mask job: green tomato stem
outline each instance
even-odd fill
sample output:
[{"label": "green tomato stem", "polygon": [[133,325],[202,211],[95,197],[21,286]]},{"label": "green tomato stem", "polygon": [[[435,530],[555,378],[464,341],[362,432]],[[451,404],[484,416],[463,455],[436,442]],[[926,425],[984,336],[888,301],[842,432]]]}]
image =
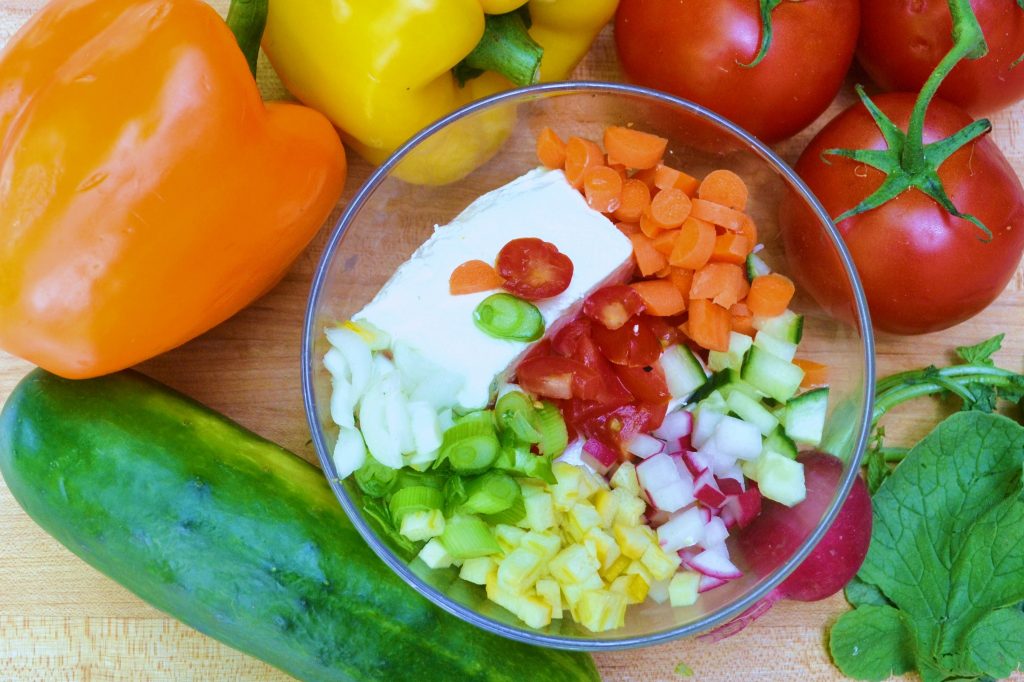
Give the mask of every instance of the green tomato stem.
[{"label": "green tomato stem", "polygon": [[231,0],[226,22],[233,33],[248,64],[251,73],[255,77],[261,40],[266,26],[269,0]]},{"label": "green tomato stem", "polygon": [[746,64],[738,62],[743,68],[752,68],[757,66],[766,56],[771,44],[773,34],[772,21],[772,13],[784,0],[759,0],[760,18],[762,27],[761,34],[761,38],[758,52],[750,63]]}]

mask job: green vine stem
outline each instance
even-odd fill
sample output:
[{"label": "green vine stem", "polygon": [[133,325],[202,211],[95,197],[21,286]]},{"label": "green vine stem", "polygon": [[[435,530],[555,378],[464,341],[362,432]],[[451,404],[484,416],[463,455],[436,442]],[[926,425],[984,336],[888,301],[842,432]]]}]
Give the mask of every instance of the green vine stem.
[{"label": "green vine stem", "polygon": [[960,212],[947,194],[938,175],[938,169],[953,153],[991,130],[991,124],[986,118],[974,121],[949,137],[929,144],[924,144],[923,133],[927,110],[941,84],[957,64],[964,59],[977,59],[987,54],[988,48],[981,27],[968,0],[948,0],[953,23],[953,47],[938,64],[923,86],[916,101],[906,133],[897,127],[869,98],[862,87],[857,86],[857,94],[879,128],[887,144],[886,150],[829,149],[824,154],[848,158],[886,173],[886,179],[875,191],[856,206],[835,218],[836,223],[879,207],[911,188],[915,188],[929,196],[953,216],[969,221],[982,231],[986,241],[991,240],[992,232],[975,216]]},{"label": "green vine stem", "polygon": [[255,77],[261,40],[266,26],[269,0],[232,0],[229,7],[226,23],[232,31],[249,66],[251,74]]},{"label": "green vine stem", "polygon": [[740,63],[740,65],[746,68],[752,68],[757,66],[765,57],[770,47],[773,35],[772,17],[772,13],[784,0],[759,0],[760,10],[760,17],[762,29],[759,50],[752,62],[746,64]]}]

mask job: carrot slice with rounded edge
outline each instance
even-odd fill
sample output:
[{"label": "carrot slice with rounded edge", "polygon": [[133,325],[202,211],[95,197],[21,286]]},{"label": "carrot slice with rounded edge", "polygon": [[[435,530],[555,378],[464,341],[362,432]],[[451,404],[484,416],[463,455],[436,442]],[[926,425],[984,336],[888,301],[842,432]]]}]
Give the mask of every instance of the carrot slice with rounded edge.
[{"label": "carrot slice with rounded edge", "polygon": [[631,178],[643,182],[651,193],[655,192],[659,189],[656,185],[655,181],[656,177],[656,169],[654,168],[636,170],[631,176]]},{"label": "carrot slice with rounded edge", "polygon": [[752,218],[748,215],[744,215],[743,223],[740,229],[740,233],[748,239],[748,245],[751,251],[758,243],[758,233],[756,225]]},{"label": "carrot slice with rounded edge", "polygon": [[666,228],[652,218],[648,209],[642,213],[639,223],[640,228],[643,233],[652,239],[656,238],[661,232],[665,231]]},{"label": "carrot slice with rounded edge", "polygon": [[691,200],[682,190],[672,188],[661,191],[653,197],[648,212],[650,217],[653,221],[664,229],[670,229],[680,226],[690,214],[692,206]]},{"label": "carrot slice with rounded edge", "polygon": [[664,255],[655,249],[652,240],[644,234],[635,234],[630,236],[633,246],[633,252],[642,275],[646,277],[654,274],[666,266],[668,262]]},{"label": "carrot slice with rounded edge", "polygon": [[677,189],[681,190],[691,198],[697,195],[700,182],[695,178],[683,172],[665,165],[660,165],[655,169],[654,178],[654,185],[660,189]]},{"label": "carrot slice with rounded edge", "polygon": [[654,316],[663,317],[678,314],[686,310],[686,302],[680,291],[675,287],[671,281],[664,279],[636,282],[630,285],[640,296],[644,300],[646,313]]},{"label": "carrot slice with rounded edge", "polygon": [[639,225],[631,222],[619,222],[614,225],[621,233],[627,237],[641,232]]},{"label": "carrot slice with rounded edge", "polygon": [[742,230],[744,214],[722,205],[697,198],[692,200],[692,206],[691,215],[697,218],[734,231]]},{"label": "carrot slice with rounded edge", "polygon": [[666,265],[665,267],[655,273],[655,277],[659,279],[663,279],[668,278],[671,272],[672,267],[670,265]]},{"label": "carrot slice with rounded edge", "polygon": [[593,166],[586,169],[583,174],[583,190],[588,206],[593,209],[603,213],[610,213],[619,207],[622,188],[622,179],[615,170],[607,166]]},{"label": "carrot slice with rounded edge", "polygon": [[788,307],[795,293],[795,286],[791,280],[783,275],[772,273],[754,278],[746,302],[754,316],[773,317],[782,314]]},{"label": "carrot slice with rounded edge", "polygon": [[639,221],[645,209],[649,206],[651,199],[650,188],[640,179],[630,178],[623,183],[620,198],[620,204],[613,214],[617,220],[628,222],[635,222]]},{"label": "carrot slice with rounded edge", "polygon": [[828,366],[818,362],[799,358],[795,358],[792,362],[799,367],[804,370],[804,376],[800,385],[804,388],[812,388],[828,386]]},{"label": "carrot slice with rounded edge", "polygon": [[731,320],[728,310],[707,299],[691,299],[689,306],[689,315],[685,332],[692,340],[702,347],[710,350],[727,351],[729,344],[729,334],[731,330]]},{"label": "carrot slice with rounded edge", "polygon": [[674,247],[677,236],[677,230],[666,230],[661,232],[653,238],[655,248],[667,257],[670,255]]},{"label": "carrot slice with rounded edge", "polygon": [[749,289],[749,285],[743,270],[740,266],[729,263],[709,263],[695,272],[690,291],[690,299],[710,299],[725,308],[729,308],[747,296]]},{"label": "carrot slice with rounded edge", "polygon": [[564,167],[566,158],[566,143],[549,127],[545,127],[538,136],[537,141],[537,156],[542,165],[550,169],[561,169]]},{"label": "carrot slice with rounded edge", "polygon": [[669,275],[669,279],[683,295],[685,299],[690,299],[690,292],[695,271],[693,270],[671,266],[671,271]]},{"label": "carrot slice with rounded edge", "polygon": [[565,172],[566,177],[572,186],[578,189],[582,186],[584,173],[587,169],[595,166],[604,165],[604,155],[599,146],[592,141],[573,136],[569,138],[566,147]]},{"label": "carrot slice with rounded edge", "polygon": [[638,169],[652,168],[658,165],[664,155],[667,145],[667,139],[648,133],[620,126],[610,126],[604,130],[604,145],[608,155],[608,163],[620,163],[629,168]]},{"label": "carrot slice with rounded edge", "polygon": [[715,227],[710,223],[696,219],[691,216],[684,222],[679,231],[674,249],[669,257],[669,262],[674,266],[695,270],[704,266],[708,261],[714,248],[716,235]]},{"label": "carrot slice with rounded edge", "polygon": [[618,164],[608,163],[608,167],[614,170],[620,177],[623,182],[629,179],[628,169],[622,164]]},{"label": "carrot slice with rounded edge", "polygon": [[715,262],[732,263],[738,265],[743,264],[750,250],[748,243],[747,238],[741,234],[730,232],[725,233],[716,237],[714,249],[710,258],[710,262]]},{"label": "carrot slice with rounded edge", "polygon": [[722,169],[711,172],[702,180],[698,190],[698,198],[716,203],[741,212],[745,211],[748,198],[748,188],[742,179],[732,171]]},{"label": "carrot slice with rounded edge", "polygon": [[449,290],[452,295],[461,295],[480,292],[500,288],[504,281],[493,266],[481,260],[469,260],[456,267],[451,274],[449,282]]}]

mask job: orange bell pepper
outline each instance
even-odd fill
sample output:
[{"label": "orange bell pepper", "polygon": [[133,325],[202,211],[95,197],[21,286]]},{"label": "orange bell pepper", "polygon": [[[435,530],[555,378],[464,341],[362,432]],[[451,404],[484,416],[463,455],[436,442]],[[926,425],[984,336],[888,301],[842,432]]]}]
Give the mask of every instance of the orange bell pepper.
[{"label": "orange bell pepper", "polygon": [[281,278],[335,207],[346,177],[346,160],[337,132],[323,115],[303,106],[262,101],[242,50],[223,20],[201,0],[54,0],[38,13],[0,53],[0,347],[67,378],[86,378],[119,370],[184,343],[226,319],[270,289]]}]

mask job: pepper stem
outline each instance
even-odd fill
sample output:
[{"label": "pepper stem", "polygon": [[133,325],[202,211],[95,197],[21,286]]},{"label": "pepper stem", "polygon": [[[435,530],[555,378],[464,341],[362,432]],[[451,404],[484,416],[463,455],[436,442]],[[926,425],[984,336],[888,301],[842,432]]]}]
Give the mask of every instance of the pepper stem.
[{"label": "pepper stem", "polygon": [[530,37],[527,24],[521,11],[517,10],[505,14],[485,16],[485,31],[477,45],[452,71],[461,84],[487,71],[499,73],[518,86],[524,86],[538,82],[543,48]]},{"label": "pepper stem", "polygon": [[254,77],[255,78],[260,45],[266,24],[269,0],[231,0],[226,22],[234,35]]},{"label": "pepper stem", "polygon": [[772,40],[772,13],[784,0],[759,0],[760,10],[760,17],[762,28],[759,50],[754,59],[750,63],[746,64],[738,62],[743,68],[752,68],[758,65],[766,56]]}]

